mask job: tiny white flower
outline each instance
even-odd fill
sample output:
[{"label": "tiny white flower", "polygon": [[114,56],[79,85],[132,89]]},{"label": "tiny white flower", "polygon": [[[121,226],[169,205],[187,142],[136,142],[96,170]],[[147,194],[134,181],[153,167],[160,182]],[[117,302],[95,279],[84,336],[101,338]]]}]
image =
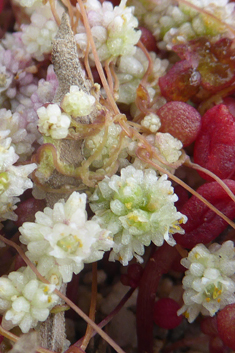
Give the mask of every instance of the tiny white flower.
[{"label": "tiny white flower", "polygon": [[[150,134],[145,137],[147,141],[152,147],[159,159],[155,158],[152,159],[154,163],[165,169],[169,171],[173,174],[177,168],[181,166],[184,162],[186,157],[182,154],[181,150],[183,146],[180,140],[177,139],[168,133],[162,133],[158,132],[155,134]],[[148,167],[148,164],[139,159],[136,155],[136,151],[139,146],[138,142],[134,141],[128,146],[128,152],[134,159],[133,165],[137,168],[144,169]]]},{"label": "tiny white flower", "polygon": [[11,146],[11,138],[7,137],[8,138],[4,138],[9,135],[9,130],[4,130],[6,131],[1,131],[0,136],[0,171],[3,172],[5,171],[17,161],[19,157],[18,156],[15,152],[14,148],[15,147]]},{"label": "tiny white flower", "polygon": [[25,160],[27,156],[31,154],[33,150],[32,143],[34,140],[34,135],[27,132],[22,123],[22,118],[18,112],[12,113],[11,110],[7,110],[3,107],[0,111],[0,130],[1,137],[5,131],[9,132],[7,136],[12,139],[11,144],[15,149],[15,152],[19,155],[23,157],[21,160]]},{"label": "tiny white flower", "polygon": [[[96,135],[87,137],[84,141],[83,149],[83,153],[86,159],[98,151],[100,151],[96,158],[91,164],[93,168],[98,169],[102,168],[104,170],[106,167],[111,169],[115,165],[122,165],[127,162],[126,158],[128,155],[127,150],[130,140],[127,136],[123,137],[122,133],[122,129],[119,125],[114,123],[110,123],[108,127],[108,131],[106,133],[106,127],[104,128],[98,133]],[[100,146],[103,142],[105,138],[105,143],[101,151]],[[114,160],[112,164],[110,164],[110,160]],[[114,157],[116,153],[116,159]]]},{"label": "tiny white flower", "polygon": [[15,153],[15,149],[11,144],[11,138],[6,136],[9,136],[10,130],[4,130],[0,132],[0,222],[9,219],[14,220],[18,219],[14,211],[17,208],[16,203],[20,201],[19,196],[24,193],[25,189],[32,188],[33,184],[32,181],[27,176],[34,171],[38,167],[34,163],[22,166],[14,166],[13,164],[18,160],[19,156]]},{"label": "tiny white flower", "polygon": [[68,114],[62,113],[61,109],[60,108],[57,104],[49,104],[46,108],[44,107],[38,108],[37,113],[39,118],[38,125],[39,131],[46,136],[50,136],[54,139],[59,139],[66,138],[70,124],[71,118]]},{"label": "tiny white flower", "polygon": [[[103,257],[104,251],[109,251],[114,242],[110,236],[110,231],[101,228],[96,221],[87,221],[86,204],[86,195],[73,192],[67,201],[62,200],[56,203],[53,209],[46,207],[43,212],[36,212],[36,219],[35,223],[28,222],[24,223],[20,229],[21,235],[20,239],[23,244],[27,244],[28,250],[27,254],[32,261],[39,261],[44,255],[45,263],[38,263],[43,273],[48,279],[51,278],[55,283],[60,281],[58,273],[62,276],[63,282],[70,282],[73,273],[77,274],[83,269],[84,263],[97,261]],[[50,262],[49,257],[54,261]]]},{"label": "tiny white flower", "polygon": [[2,322],[3,327],[9,330],[15,326],[19,326],[24,334],[32,328],[36,327],[38,321],[45,321],[50,313],[50,309],[59,302],[59,297],[53,293],[56,286],[53,284],[45,284],[37,280],[36,276],[29,267],[23,267],[16,271],[12,272],[6,277],[0,277],[0,312],[4,314]]},{"label": "tiny white flower", "polygon": [[167,174],[157,178],[155,170],[149,169],[144,171],[136,169],[132,166],[121,169],[121,176],[114,175],[110,178],[106,177],[103,181],[98,184],[98,187],[90,199],[90,206],[92,210],[97,215],[92,218],[99,222],[101,226],[111,231],[114,237],[114,244],[110,259],[114,260],[118,258],[125,266],[135,256],[139,261],[143,261],[141,257],[144,253],[144,246],[148,246],[151,241],[158,246],[162,245],[164,240],[172,246],[176,244],[172,234],[184,232],[180,226],[181,223],[185,223],[187,218],[175,209],[174,202],[178,199],[171,185],[171,181],[167,181]]},{"label": "tiny white flower", "polygon": [[183,296],[184,304],[182,308],[178,311],[178,315],[183,313],[189,322],[193,322],[200,312],[204,315],[214,316],[217,311],[224,308],[227,305],[235,302],[235,281],[235,256],[234,245],[232,241],[228,241],[221,245],[216,243],[211,245],[208,249],[202,244],[199,244],[191,250],[187,258],[181,259],[181,264],[188,269],[185,273],[185,277],[183,279],[183,287],[185,291]]},{"label": "tiny white flower", "polygon": [[[27,52],[34,58],[40,61],[44,60],[46,54],[50,53],[52,49],[52,42],[58,30],[58,27],[55,21],[52,13],[49,4],[41,6],[37,6],[36,2],[36,7],[32,13],[31,18],[31,24],[21,24],[22,36],[22,40]],[[33,6],[33,1],[20,0],[25,6],[29,5]],[[62,13],[62,7],[58,6],[57,10],[61,16]]]},{"label": "tiny white flower", "polygon": [[171,134],[167,133],[162,133],[158,132],[155,137],[155,147],[157,147],[161,153],[168,163],[173,163],[178,161],[182,153],[180,150],[183,148],[183,143],[182,145],[181,141],[176,138],[174,138]]},{"label": "tiny white flower", "polygon": [[42,5],[42,0],[14,0],[14,2],[23,7],[30,8],[30,7],[34,7],[35,10],[36,6],[38,7]]},{"label": "tiny white flower", "polygon": [[145,116],[143,120],[141,121],[141,125],[146,128],[150,130],[153,133],[157,131],[161,126],[161,121],[159,117],[155,114],[154,113],[150,113],[150,114]]},{"label": "tiny white flower", "polygon": [[78,86],[72,85],[70,88],[70,92],[65,95],[62,102],[61,106],[64,111],[68,114],[73,116],[74,117],[80,117],[85,116],[89,114],[93,111],[95,102],[95,97],[82,91]]},{"label": "tiny white flower", "polygon": [[0,221],[8,219],[16,220],[18,218],[13,211],[17,206],[15,205],[19,200],[18,196],[22,195],[25,190],[33,187],[33,183],[28,177],[29,174],[33,172],[36,168],[36,164],[29,164],[24,166],[13,166],[9,167],[5,172],[0,173]]},{"label": "tiny white flower", "polygon": [[[126,0],[122,0],[119,5],[114,7],[110,2],[105,2],[102,4],[97,0],[88,0],[85,5],[89,22],[96,46],[100,61],[104,61],[107,59],[117,57],[121,55],[130,55],[134,54],[136,48],[135,47],[139,40],[141,35],[141,31],[137,30],[138,24],[137,18],[133,16],[134,11],[134,7],[126,6]],[[77,33],[75,37],[79,47],[79,55],[83,57],[87,46],[87,37],[84,25],[80,23],[77,29]],[[94,60],[92,53],[90,51],[90,59]]]},{"label": "tiny white flower", "polygon": [[[128,104],[134,103],[136,98],[136,91],[139,85],[141,80],[146,72],[148,68],[148,63],[146,60],[146,56],[140,48],[136,48],[136,51],[131,55],[122,55],[116,64],[114,69],[119,81],[119,92],[118,102]],[[162,60],[157,57],[156,53],[150,51],[150,55],[153,63],[153,69],[151,75],[148,80],[148,93],[151,99],[156,94],[160,93],[159,89],[158,84],[159,77],[164,76],[169,63],[167,59]],[[150,93],[152,89],[153,94]]]},{"label": "tiny white flower", "polygon": [[[230,24],[234,23],[234,11],[235,5],[227,0],[190,0],[185,3],[175,4],[173,0],[159,0],[154,6],[150,1],[144,7],[142,5],[140,14],[142,22],[155,36],[158,42],[158,47],[161,49],[171,49],[173,45],[187,42],[189,40],[203,36],[208,36],[223,35],[227,33],[227,29],[226,24]],[[206,11],[202,13],[190,5],[190,3]],[[217,18],[214,19],[205,13],[210,13]],[[134,4],[138,3],[134,0]]]}]

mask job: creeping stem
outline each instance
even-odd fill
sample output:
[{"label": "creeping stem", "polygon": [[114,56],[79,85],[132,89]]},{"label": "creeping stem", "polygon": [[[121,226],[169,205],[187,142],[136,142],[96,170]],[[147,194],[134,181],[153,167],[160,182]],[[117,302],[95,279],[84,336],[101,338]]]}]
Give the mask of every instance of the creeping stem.
[{"label": "creeping stem", "polygon": [[137,320],[137,330],[139,353],[153,353],[153,308],[155,300],[157,290],[159,282],[163,274],[167,273],[170,269],[173,262],[178,254],[176,248],[169,246],[166,242],[161,247],[157,248],[153,254],[150,258],[146,266],[140,282],[139,291],[137,301],[137,310],[136,314]]}]

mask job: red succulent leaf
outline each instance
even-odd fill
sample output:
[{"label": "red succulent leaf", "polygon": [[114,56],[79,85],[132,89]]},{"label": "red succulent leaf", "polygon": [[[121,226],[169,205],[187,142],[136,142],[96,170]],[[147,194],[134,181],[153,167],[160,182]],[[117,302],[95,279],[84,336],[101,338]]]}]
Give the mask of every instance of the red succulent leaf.
[{"label": "red succulent leaf", "polygon": [[127,273],[128,274],[125,274],[121,275],[121,281],[123,285],[125,285],[129,286],[133,288],[137,288],[141,279],[143,273],[143,269],[141,265],[139,264],[131,264],[128,266]]},{"label": "red succulent leaf", "polygon": [[[228,223],[210,209],[201,201],[196,196],[192,196],[183,206],[180,211],[187,216],[188,220],[182,227],[185,231],[184,235],[178,234],[174,235],[175,240],[181,245],[186,248],[191,249],[199,243],[207,244],[221,234],[222,231],[226,229]],[[220,211],[229,218],[232,219],[235,217],[235,204],[220,185],[216,182],[210,182],[212,183],[207,183],[198,188],[197,192],[216,207]],[[231,180],[224,180],[225,184],[229,187],[231,191],[235,194],[235,181]]]},{"label": "red succulent leaf", "polygon": [[5,4],[5,0],[0,0],[0,13],[1,13],[3,9]]},{"label": "red succulent leaf", "polygon": [[174,188],[175,193],[178,197],[178,201],[175,202],[175,207],[176,207],[178,211],[180,211],[184,204],[188,201],[189,197],[188,191],[183,188],[182,186],[178,185],[177,184]]},{"label": "red succulent leaf", "polygon": [[201,79],[200,75],[193,66],[193,62],[186,60],[178,62],[167,72],[167,74],[159,78],[159,84],[161,91],[161,93],[166,99],[176,101],[181,101],[185,102],[187,101],[198,92]]},{"label": "red succulent leaf", "polygon": [[[221,104],[210,109],[202,116],[202,127],[195,143],[194,152],[194,161],[196,163],[212,172],[222,179],[229,178],[231,177],[235,170],[235,119],[226,106]],[[205,180],[213,180],[208,176],[203,173],[199,173]]]},{"label": "red succulent leaf", "polygon": [[158,115],[161,121],[161,125],[160,132],[169,133],[173,136],[181,141],[184,147],[190,145],[196,138],[200,130],[201,126],[201,117],[198,111],[190,105],[186,103],[177,101],[173,101],[165,104],[157,111],[157,115]]},{"label": "red succulent leaf", "polygon": [[235,351],[235,324],[234,326],[235,318],[235,304],[230,304],[232,305],[228,305],[219,312],[217,316],[217,324],[219,336],[224,343],[225,344],[230,348]]},{"label": "red succulent leaf", "polygon": [[190,41],[186,44],[177,45],[172,48],[179,56],[182,60],[186,60],[192,63],[194,68],[201,74],[201,84],[204,89],[214,92],[219,91],[231,85],[235,80],[235,62],[234,49],[231,48],[233,41],[228,38],[224,38],[214,43],[210,42],[207,38],[203,37]]},{"label": "red succulent leaf", "polygon": [[202,320],[200,324],[201,331],[205,334],[211,336],[211,337],[215,337],[218,336],[217,321],[216,316],[212,317],[207,317]]},{"label": "red succulent leaf", "polygon": [[177,256],[177,252],[175,248],[170,246],[165,242],[162,246],[155,250],[147,263],[140,281],[139,290],[137,301],[136,315],[137,319],[137,330],[139,353],[153,353],[153,308],[156,296],[156,294],[159,282],[163,274],[167,273],[171,268],[172,264]]},{"label": "red succulent leaf", "polygon": [[235,98],[231,96],[228,96],[223,99],[223,104],[226,105],[229,110],[229,111],[235,118]]},{"label": "red succulent leaf", "polygon": [[209,344],[209,352],[212,353],[229,353],[230,351],[230,349],[226,346],[224,344],[222,340],[218,337],[211,337]]},{"label": "red succulent leaf", "polygon": [[154,320],[155,324],[162,328],[167,329],[173,329],[178,326],[182,321],[183,317],[182,315],[178,316],[176,312],[180,309],[180,305],[174,300],[170,298],[160,298],[154,305]]},{"label": "red succulent leaf", "polygon": [[201,85],[206,89],[215,92],[229,86],[234,82],[235,78],[235,65],[234,54],[230,48],[232,43],[231,39],[225,38],[220,40],[213,44],[210,44],[208,41],[206,44],[209,49],[204,51],[203,56],[201,53],[201,59],[197,69],[200,73],[202,78]]},{"label": "red succulent leaf", "polygon": [[32,198],[30,198],[22,202],[18,205],[18,207],[15,212],[17,215],[19,220],[15,221],[15,224],[19,227],[25,222],[34,222],[35,220],[35,213],[39,211],[44,211],[42,210],[46,207],[46,203],[45,200],[39,200]]},{"label": "red succulent leaf", "polygon": [[[229,86],[235,82],[235,59],[234,50],[232,46],[233,43],[231,39],[225,38],[213,43],[205,37],[201,37],[190,41],[185,44],[176,45],[172,48],[178,55],[182,61],[177,62],[168,72],[167,74],[159,79],[159,85],[163,96],[169,100],[177,100],[185,102],[190,99],[198,93],[199,89],[208,91],[209,95],[216,93]],[[199,94],[198,99],[201,100],[205,99],[205,94]]]},{"label": "red succulent leaf", "polygon": [[139,29],[141,30],[141,37],[140,39],[141,41],[144,45],[148,51],[152,51],[157,52],[158,50],[156,44],[156,40],[151,31],[144,27],[141,27],[140,25]]}]

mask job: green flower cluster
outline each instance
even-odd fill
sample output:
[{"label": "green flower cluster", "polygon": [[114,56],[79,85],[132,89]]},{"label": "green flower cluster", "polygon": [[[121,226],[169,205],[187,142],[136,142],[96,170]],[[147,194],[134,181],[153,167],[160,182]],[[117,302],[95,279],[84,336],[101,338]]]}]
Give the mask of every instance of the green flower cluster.
[{"label": "green flower cluster", "polygon": [[114,243],[113,250],[110,256],[110,260],[119,260],[123,265],[127,265],[130,260],[135,256],[139,262],[143,261],[141,257],[144,253],[144,246],[148,246],[152,242],[158,246],[162,245],[164,241],[173,246],[176,243],[171,234],[184,232],[179,224],[186,222],[186,217],[176,210],[174,203],[178,198],[174,191],[170,181],[167,180],[167,175],[157,176],[155,171],[151,169],[144,170],[144,171],[136,169],[132,166],[121,169],[121,176],[114,175],[110,178],[106,177],[103,181],[98,184],[98,187],[90,199],[90,206],[92,210],[96,214],[93,218],[104,228],[108,229],[114,237]]}]

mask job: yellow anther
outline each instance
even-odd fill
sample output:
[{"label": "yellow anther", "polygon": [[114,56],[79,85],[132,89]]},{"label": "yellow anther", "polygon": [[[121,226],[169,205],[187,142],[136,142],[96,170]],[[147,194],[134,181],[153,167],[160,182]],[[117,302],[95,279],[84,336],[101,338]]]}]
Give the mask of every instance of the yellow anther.
[{"label": "yellow anther", "polygon": [[183,313],[184,316],[187,320],[189,317],[189,313],[187,311]]},{"label": "yellow anther", "polygon": [[132,202],[127,202],[129,203],[125,203],[125,207],[128,209],[131,209],[132,207]]},{"label": "yellow anther", "polygon": [[207,302],[210,302],[211,299],[208,297],[206,299]]},{"label": "yellow anther", "polygon": [[139,216],[135,215],[132,214],[128,216],[129,220],[136,222],[140,219],[137,217]]},{"label": "yellow anther", "polygon": [[49,286],[45,286],[44,290],[43,290],[45,293],[48,292],[49,288]]},{"label": "yellow anther", "polygon": [[52,274],[50,278],[50,283],[57,285],[59,282],[58,276],[56,274]]},{"label": "yellow anther", "polygon": [[178,230],[182,229],[177,225],[173,225],[172,227],[177,230]]},{"label": "yellow anther", "polygon": [[221,298],[218,298],[217,301],[219,304],[221,302]]},{"label": "yellow anther", "polygon": [[222,291],[222,290],[217,287],[215,287],[215,288],[212,295],[213,299],[215,299],[219,296],[221,295]]}]

